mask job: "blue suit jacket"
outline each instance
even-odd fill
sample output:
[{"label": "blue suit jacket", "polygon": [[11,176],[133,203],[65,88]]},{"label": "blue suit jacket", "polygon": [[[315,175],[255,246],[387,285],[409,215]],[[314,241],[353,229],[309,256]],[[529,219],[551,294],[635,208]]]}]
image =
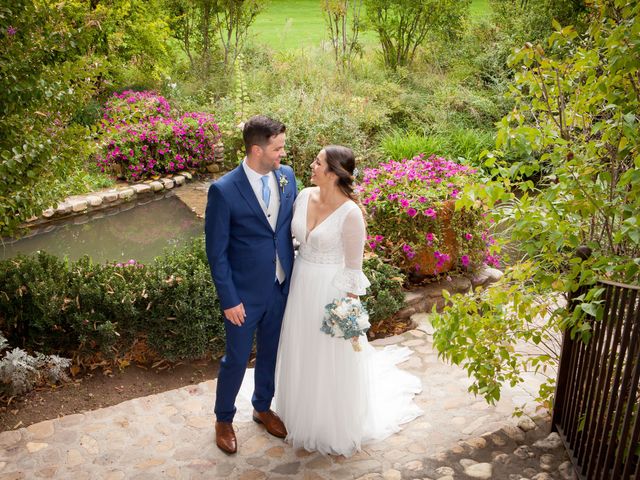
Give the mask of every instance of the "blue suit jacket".
[{"label": "blue suit jacket", "polygon": [[[239,303],[257,305],[267,302],[276,276],[276,251],[286,276],[282,291],[288,292],[294,257],[291,230],[292,208],[297,192],[294,174],[292,168],[284,165],[275,172],[279,186],[280,204],[275,232],[271,227],[256,197],[241,164],[235,169],[222,177],[210,186],[205,216],[205,228],[206,250],[214,283],[223,309],[236,307]],[[282,175],[287,179],[287,183],[282,189],[280,179]]]}]

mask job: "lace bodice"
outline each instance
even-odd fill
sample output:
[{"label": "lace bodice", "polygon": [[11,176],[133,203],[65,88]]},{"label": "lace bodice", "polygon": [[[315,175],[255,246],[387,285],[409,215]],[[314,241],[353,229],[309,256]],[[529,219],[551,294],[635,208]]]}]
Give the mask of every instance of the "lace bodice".
[{"label": "lace bodice", "polygon": [[301,191],[296,200],[292,222],[292,233],[300,244],[299,251],[299,256],[310,263],[334,265],[342,267],[332,283],[341,290],[359,295],[363,295],[370,284],[362,272],[362,261],[366,232],[362,212],[355,202],[349,200],[340,206],[312,230],[307,233],[307,223],[308,201],[311,189],[307,188]]}]

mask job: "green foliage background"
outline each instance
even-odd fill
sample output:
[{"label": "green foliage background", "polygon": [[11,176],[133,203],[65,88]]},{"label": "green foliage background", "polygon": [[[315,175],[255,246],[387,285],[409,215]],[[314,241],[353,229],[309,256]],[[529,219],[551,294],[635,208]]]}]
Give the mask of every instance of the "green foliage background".
[{"label": "green foliage background", "polygon": [[[447,359],[465,365],[478,381],[471,387],[491,401],[498,399],[502,384],[520,382],[525,369],[553,369],[558,333],[567,328],[587,342],[591,330],[579,314],[599,312],[600,299],[592,292],[573,316],[562,307],[563,294],[600,276],[637,283],[640,261],[638,130],[639,8],[637,0],[473,1],[469,11],[421,42],[409,62],[385,62],[377,34],[364,32],[361,52],[346,70],[338,68],[321,42],[323,22],[303,27],[312,33],[298,50],[291,40],[305,10],[281,10],[286,25],[276,31],[270,25],[277,10],[269,9],[250,26],[248,40],[234,66],[225,62],[224,49],[213,41],[204,49],[205,32],[215,33],[215,24],[203,22],[203,13],[214,0],[79,1],[17,0],[0,6],[0,235],[13,235],[22,222],[70,194],[110,182],[91,171],[95,126],[103,101],[110,93],[128,88],[157,90],[181,111],[213,112],[222,127],[229,168],[243,158],[238,124],[256,112],[272,115],[287,123],[289,159],[302,183],[307,181],[309,163],[326,143],[345,143],[355,150],[360,166],[377,165],[381,160],[407,158],[420,153],[445,155],[482,168],[486,182],[467,188],[456,207],[467,207],[480,200],[492,206],[496,225],[506,251],[515,252],[503,281],[472,296],[454,298],[451,308],[437,319],[436,345]],[[161,261],[154,267],[153,289],[124,292],[116,304],[96,287],[121,281],[109,267],[83,263],[66,266],[46,256],[24,266],[24,278],[3,264],[12,314],[4,318],[18,343],[28,331],[36,347],[64,348],[65,338],[48,337],[60,324],[63,332],[73,332],[74,349],[100,344],[106,354],[144,330],[152,347],[176,358],[189,352],[187,345],[206,334],[199,351],[208,349],[218,327],[198,316],[215,300],[184,304],[181,278],[192,277],[204,294],[206,273],[197,259],[185,255],[179,262]],[[194,62],[185,54],[182,18],[172,15],[192,5],[193,42],[201,61]],[[177,337],[164,319],[178,315],[191,316],[184,337]],[[540,356],[519,357],[514,346],[521,339],[542,346]],[[583,264],[573,258],[576,246],[588,244],[595,254]],[[140,307],[153,295],[158,295],[158,313],[141,313]],[[137,276],[149,268],[129,272],[126,285],[139,285],[151,280]],[[79,311],[75,298],[83,298],[93,309]],[[553,375],[540,397],[548,402]],[[398,306],[389,298],[387,313]],[[69,291],[55,293],[61,284]]]}]

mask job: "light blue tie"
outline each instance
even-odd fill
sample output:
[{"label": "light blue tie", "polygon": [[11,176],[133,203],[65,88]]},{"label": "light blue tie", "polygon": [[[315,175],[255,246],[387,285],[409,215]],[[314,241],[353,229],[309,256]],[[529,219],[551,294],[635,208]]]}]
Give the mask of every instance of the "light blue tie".
[{"label": "light blue tie", "polygon": [[266,175],[261,177],[262,185],[262,198],[264,202],[266,207],[268,208],[271,194],[271,191],[268,184],[269,180],[269,176]]}]

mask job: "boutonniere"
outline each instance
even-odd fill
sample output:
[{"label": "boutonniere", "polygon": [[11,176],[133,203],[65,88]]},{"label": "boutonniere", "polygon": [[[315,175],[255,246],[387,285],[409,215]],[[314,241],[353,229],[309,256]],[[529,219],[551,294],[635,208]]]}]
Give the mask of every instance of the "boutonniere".
[{"label": "boutonniere", "polygon": [[284,193],[285,186],[289,184],[288,180],[285,175],[281,173],[279,179],[279,185],[282,193]]}]

